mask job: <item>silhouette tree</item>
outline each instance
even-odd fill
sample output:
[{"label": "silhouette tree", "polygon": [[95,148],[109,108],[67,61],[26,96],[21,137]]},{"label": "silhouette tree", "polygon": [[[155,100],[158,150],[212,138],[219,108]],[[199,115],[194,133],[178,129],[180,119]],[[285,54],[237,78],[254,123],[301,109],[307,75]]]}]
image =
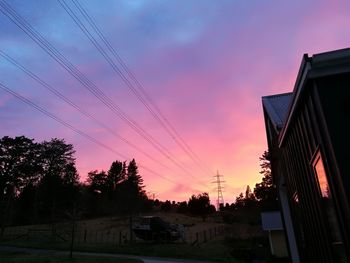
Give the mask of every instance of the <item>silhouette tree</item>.
[{"label": "silhouette tree", "polygon": [[256,184],[254,189],[254,193],[257,199],[261,202],[263,206],[267,208],[269,207],[272,209],[277,206],[277,192],[275,187],[273,183],[272,173],[271,172],[270,155],[268,151],[265,151],[259,159],[260,161],[260,165],[261,169],[260,174],[264,175],[261,182]]},{"label": "silhouette tree", "polygon": [[245,207],[252,207],[256,205],[257,204],[257,200],[254,194],[251,190],[249,185],[247,185],[245,193],[244,204]]},{"label": "silhouette tree", "polygon": [[239,209],[245,206],[245,202],[243,193],[242,192],[239,194],[240,195],[236,197],[235,202],[235,208],[238,209]]},{"label": "silhouette tree", "polygon": [[84,202],[89,215],[93,216],[113,214],[117,213],[121,214],[125,213],[130,214],[140,211],[140,209],[145,210],[149,209],[152,204],[148,199],[144,190],[143,180],[140,174],[135,160],[134,159],[126,166],[126,162],[114,161],[111,165],[107,173],[103,171],[100,172],[96,170],[88,173],[87,183],[82,190]]},{"label": "silhouette tree", "polygon": [[20,194],[17,198],[16,205],[15,220],[13,223],[22,225],[25,224],[34,224],[39,222],[41,218],[39,217],[38,212],[38,205],[39,201],[38,194],[38,189],[37,185],[33,184],[27,184],[29,185],[25,186]]},{"label": "silhouette tree", "polygon": [[184,214],[188,212],[188,205],[186,201],[185,201],[178,203],[177,213],[182,213]]},{"label": "silhouette tree", "polygon": [[80,194],[81,186],[79,180],[79,175],[75,166],[74,163],[70,163],[66,165],[64,173],[62,177],[62,188],[60,192],[60,200],[64,209],[67,210],[71,210],[76,203],[78,199]]},{"label": "silhouette tree", "polygon": [[42,165],[43,173],[38,188],[40,205],[39,210],[41,218],[49,218],[53,226],[53,232],[54,230],[54,223],[61,218],[68,206],[71,206],[74,201],[67,196],[72,198],[76,195],[72,193],[78,190],[72,190],[78,186],[78,175],[75,166],[75,160],[74,155],[75,151],[72,145],[67,143],[62,139],[56,139],[56,138],[49,141],[44,141],[41,145],[41,153],[40,157]]},{"label": "silhouette tree", "polygon": [[130,191],[137,195],[145,195],[144,189],[143,180],[138,171],[138,168],[135,159],[133,159],[133,160],[129,162],[127,169],[127,175],[126,182]]},{"label": "silhouette tree", "polygon": [[126,166],[125,162],[115,161],[111,164],[111,166],[109,170],[108,169],[107,177],[108,189],[110,193],[115,192],[116,188],[116,186],[125,180],[126,174]]},{"label": "silhouette tree", "polygon": [[12,208],[16,199],[21,193],[25,187],[35,183],[40,177],[41,168],[38,164],[39,147],[33,140],[22,136],[13,138],[6,136],[0,139],[0,217],[1,237],[4,230],[5,224],[11,224],[13,215]]},{"label": "silhouette tree", "polygon": [[[64,142],[64,140],[54,139],[40,143],[36,143],[32,140],[23,136],[12,138],[5,136],[0,141],[0,215],[0,223],[2,227],[7,219],[7,223],[33,223],[42,222],[49,218],[53,222],[58,214],[62,214],[63,210],[70,206],[76,197],[79,191],[79,178],[75,166],[74,151],[73,146]],[[9,220],[12,214],[15,214],[15,220]]]},{"label": "silhouette tree", "polygon": [[64,171],[62,178],[62,181],[64,185],[75,185],[79,184],[79,176],[76,168],[74,163],[69,163],[65,166]]},{"label": "silhouette tree", "polygon": [[55,222],[67,217],[68,213],[80,206],[80,211],[86,211],[86,215],[95,216],[116,213],[127,213],[131,214],[151,208],[153,202],[149,200],[145,194],[143,180],[140,174],[135,160],[130,161],[128,165],[124,162],[114,161],[107,173],[103,171],[92,171],[88,173],[87,183],[82,185],[79,181],[79,176],[75,165],[74,150],[73,146],[60,139],[53,139],[39,143],[23,136],[12,138],[6,136],[0,139],[0,238],[4,230],[5,224],[51,223],[53,233],[55,237]]},{"label": "silhouette tree", "polygon": [[12,138],[5,136],[0,141],[0,200],[4,200],[5,196],[9,197],[10,196],[20,192],[23,187],[32,181],[37,180],[40,174],[40,168],[37,163],[38,159],[38,145],[30,139],[23,136]]},{"label": "silhouette tree", "polygon": [[133,233],[132,229],[133,219],[133,214],[140,211],[144,207],[148,207],[149,205],[148,199],[146,193],[143,189],[144,189],[143,180],[140,174],[139,175],[138,167],[134,158],[129,163],[127,167],[127,174],[126,179],[123,184],[123,198],[127,201],[127,205],[126,210],[130,216],[129,227],[130,225],[130,238],[133,242]]},{"label": "silhouette tree", "polygon": [[88,172],[88,176],[87,181],[89,189],[94,193],[97,194],[106,194],[108,187],[108,180],[106,172],[102,170],[100,172],[96,170]]},{"label": "silhouette tree", "polygon": [[166,200],[166,201],[162,203],[161,208],[162,211],[170,211],[172,207],[172,205],[170,201],[168,200]]},{"label": "silhouette tree", "polygon": [[270,158],[269,152],[265,151],[262,155],[263,156],[259,157],[261,170],[260,172],[263,176],[262,180],[261,182],[256,184],[254,191],[255,195],[258,200],[269,200],[275,198],[275,193],[273,185],[272,177],[271,173]]},{"label": "silhouette tree", "polygon": [[191,214],[201,216],[203,220],[204,221],[209,214],[214,212],[215,211],[215,207],[210,204],[210,201],[208,193],[203,193],[196,195],[192,195],[188,202],[188,208]]}]

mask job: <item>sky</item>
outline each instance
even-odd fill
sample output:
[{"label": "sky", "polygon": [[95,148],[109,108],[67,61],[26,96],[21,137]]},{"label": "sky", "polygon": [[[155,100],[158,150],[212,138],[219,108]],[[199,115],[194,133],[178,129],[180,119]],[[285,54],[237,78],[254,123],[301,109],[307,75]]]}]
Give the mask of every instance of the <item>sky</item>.
[{"label": "sky", "polygon": [[[160,109],[163,122],[170,123],[180,137],[195,155],[185,152],[162,125],[152,115],[132,91],[138,85],[129,77],[125,83],[117,72],[124,69],[103,44],[99,42],[117,67],[112,68],[61,5],[67,4],[81,20],[95,39],[100,41],[72,1],[22,0],[6,1],[22,17],[107,97],[126,114],[128,120],[154,138],[152,145],[98,99],[12,21],[0,12],[0,50],[15,60],[96,120],[88,118],[56,96],[0,55],[0,84],[28,99],[51,114],[88,136],[83,136],[55,121],[6,92],[0,88],[0,137],[24,135],[38,142],[60,137],[74,146],[77,167],[81,180],[85,180],[88,172],[94,170],[108,170],[113,160],[128,161],[135,158],[144,181],[147,193],[161,200],[187,200],[193,194],[208,192],[214,204],[217,197],[214,174],[219,173],[224,181],[224,202],[232,203],[240,192],[244,192],[248,184],[252,188],[261,180],[259,158],[267,147],[261,101],[262,96],[292,91],[303,54],[312,54],[350,47],[350,1],[316,1],[302,0],[284,1],[262,0],[177,0],[131,0],[79,1],[125,64],[139,82],[153,105]],[[0,0],[0,11],[5,9]]]}]

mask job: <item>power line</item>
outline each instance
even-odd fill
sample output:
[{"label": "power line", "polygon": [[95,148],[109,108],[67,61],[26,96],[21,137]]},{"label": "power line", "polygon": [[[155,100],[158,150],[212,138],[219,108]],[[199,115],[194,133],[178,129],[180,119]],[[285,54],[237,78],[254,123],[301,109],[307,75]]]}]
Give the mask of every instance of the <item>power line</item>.
[{"label": "power line", "polygon": [[[3,0],[0,3],[0,11],[12,21],[32,39],[36,43],[57,62],[65,69],[98,99],[115,114],[124,121],[137,133],[147,141],[161,153],[178,167],[191,177],[197,180],[197,178],[187,171],[174,157],[170,155],[169,151],[157,141],[123,111],[93,83],[71,63],[67,59],[64,55],[63,55],[53,46],[38,32],[22,17],[9,5]],[[199,181],[199,183],[207,187],[206,185]]]},{"label": "power line", "polygon": [[78,0],[72,0],[73,3],[104,44],[114,57],[120,64],[131,80],[136,84],[136,89],[134,86],[115,63],[108,54],[92,35],[75,13],[64,0],[58,0],[58,1],[72,19],[99,51],[117,74],[119,75],[126,85],[151,114],[165,130],[180,148],[203,170],[211,175],[212,173],[188,145],[176,130],[172,124],[164,117],[164,115],[147,93],[141,83],[132,72],[110,43],[103,34],[85,8],[80,4]]},{"label": "power line", "polygon": [[128,140],[117,133],[110,127],[106,125],[85,110],[80,107],[79,106],[56,89],[43,80],[24,66],[4,52],[4,51],[0,50],[0,55],[13,65],[15,66],[37,82],[42,86],[48,90],[53,94],[72,107],[83,115],[96,123],[108,131],[113,135],[127,144],[139,152],[143,154],[153,161],[162,166],[168,169],[170,169],[169,167],[160,162],[154,158],[152,156],[135,145]]},{"label": "power line", "polygon": [[5,84],[0,83],[0,88],[10,94],[17,98],[26,104],[34,108],[47,116],[52,119],[58,122],[64,126],[72,130],[87,139],[99,145],[100,146],[109,150],[116,154],[125,159],[129,158],[124,155],[116,151],[110,147],[100,142],[91,136],[82,131],[66,122],[55,115],[49,112],[43,108],[36,104],[30,100],[24,97],[18,93],[10,89],[4,85]]},{"label": "power line", "polygon": [[[109,98],[99,89],[93,85],[88,85],[92,83],[78,70],[60,53],[51,45],[37,32],[29,26],[24,23],[25,29],[9,16],[8,17],[12,20],[42,48],[62,66],[85,87],[96,97],[101,100],[101,102],[111,109],[115,113],[121,118],[133,127],[133,122],[128,119],[126,114],[120,110],[120,108],[113,104]],[[35,32],[34,36],[29,33]],[[29,32],[28,30],[29,27]]]},{"label": "power line", "polygon": [[[105,51],[100,45],[95,38],[91,35],[89,31],[68,5],[64,1],[60,0],[58,0],[58,1],[67,13],[73,20],[98,50],[111,66],[115,72],[119,73],[118,74],[122,79],[128,87],[135,91],[135,89],[134,89],[129,81],[119,69],[111,59],[107,53]],[[168,156],[172,156],[171,155],[170,151],[154,140],[162,149]],[[176,165],[181,165],[181,169],[185,170],[183,166],[179,163]],[[137,95],[138,94],[134,92],[138,98],[142,100],[142,98]],[[147,107],[146,103],[144,105]],[[173,155],[172,157],[174,159],[175,159]]]},{"label": "power line", "polygon": [[[152,114],[164,128],[168,133],[174,140],[192,159],[200,168],[205,168],[211,175],[212,173],[203,163],[200,159],[192,150],[176,130],[167,119],[148,94],[140,81],[136,77],[116,51],[107,39],[106,39],[101,31],[91,17],[84,8],[79,2],[78,0],[72,0],[72,1],[82,14],[87,21],[107,47],[112,54],[122,67],[127,74],[134,82],[136,86],[141,93],[142,94],[136,97],[141,98],[145,98],[144,104],[146,108],[150,110]],[[136,88],[133,93],[138,93]],[[152,107],[148,107],[149,103]],[[155,111],[154,113],[153,108]]]},{"label": "power line", "polygon": [[[75,132],[86,139],[96,144],[101,147],[106,149],[118,155],[124,159],[130,159],[130,158],[117,151],[105,144],[72,125],[53,114],[38,105],[29,99],[12,90],[6,86],[4,84],[0,83],[0,89],[10,94],[20,100],[24,103],[32,107],[53,120],[54,120],[69,129]],[[143,165],[141,166],[142,165],[138,166],[150,172],[159,177],[163,178],[163,179],[175,184],[183,186],[185,185],[181,184],[180,184],[158,173]]]}]

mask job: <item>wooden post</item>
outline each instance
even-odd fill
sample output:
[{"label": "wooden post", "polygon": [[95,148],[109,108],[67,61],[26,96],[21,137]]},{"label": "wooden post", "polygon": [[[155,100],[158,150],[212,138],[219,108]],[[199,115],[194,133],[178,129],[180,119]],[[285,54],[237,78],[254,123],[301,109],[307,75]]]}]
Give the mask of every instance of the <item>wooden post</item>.
[{"label": "wooden post", "polygon": [[85,229],[84,232],[84,243],[86,243],[87,239],[87,229]]},{"label": "wooden post", "polygon": [[130,214],[129,222],[130,232],[130,243],[134,242],[133,241],[133,234],[132,225],[133,223],[132,214]]},{"label": "wooden post", "polygon": [[72,224],[71,237],[70,252],[70,259],[72,259],[73,253],[74,240],[75,234],[75,218],[76,217],[72,216]]}]

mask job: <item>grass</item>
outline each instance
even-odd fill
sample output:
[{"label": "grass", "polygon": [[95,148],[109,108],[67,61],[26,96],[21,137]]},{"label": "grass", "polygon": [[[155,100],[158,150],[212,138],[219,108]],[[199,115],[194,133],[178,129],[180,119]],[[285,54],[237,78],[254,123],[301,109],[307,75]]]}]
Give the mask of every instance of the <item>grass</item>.
[{"label": "grass", "polygon": [[[109,246],[104,244],[87,244],[75,246],[75,251],[87,252],[127,254],[134,255],[151,256],[158,257],[177,258],[198,260],[222,262],[235,263],[243,262],[238,260],[232,255],[231,250],[232,248],[223,240],[213,240],[198,246],[193,246],[186,244],[168,244],[166,243],[162,244],[144,243],[128,244],[118,247]],[[67,251],[68,244],[63,242],[55,243],[42,243],[26,241],[13,241],[4,243],[3,244],[21,247],[47,249],[55,249]]]},{"label": "grass", "polygon": [[[169,222],[188,225],[186,231],[187,243],[158,244],[150,243],[133,243],[119,244],[119,235],[129,233],[129,221],[128,217],[117,216],[84,220],[79,221],[77,224],[76,244],[74,246],[74,251],[113,253],[148,256],[202,260],[222,262],[244,262],[245,257],[241,255],[246,253],[246,248],[235,249],[238,244],[232,243],[222,240],[224,235],[218,236],[206,243],[194,246],[189,245],[194,241],[197,233],[202,233],[206,230],[206,236],[209,237],[209,230],[222,225],[221,221],[214,218],[208,218],[204,223],[201,218],[190,217],[185,215],[169,213],[153,213],[160,216]],[[30,226],[20,226],[7,228],[5,232],[9,237],[19,236],[17,240],[2,242],[3,245],[8,245],[31,248],[51,249],[67,251],[69,247],[69,242],[53,242],[50,238],[51,231],[49,225],[32,225]],[[232,231],[229,236],[234,236],[240,239],[248,239],[257,232],[256,226],[235,223],[231,225]],[[58,233],[70,233],[71,224],[67,223],[58,223],[56,226]],[[87,233],[87,240],[83,239],[85,230]],[[109,240],[109,241],[101,244],[100,235],[104,241]],[[69,241],[69,236],[62,236]],[[44,231],[42,232],[35,232],[35,229]],[[30,230],[32,234],[25,235]]]},{"label": "grass", "polygon": [[260,237],[253,239],[249,239],[227,238],[226,243],[230,248],[230,254],[236,256],[234,257],[244,262],[250,262],[254,259],[259,261],[270,262],[266,260],[270,257],[269,246],[267,237]]},{"label": "grass", "polygon": [[93,263],[101,261],[105,263],[142,263],[142,261],[136,259],[114,258],[110,257],[92,256],[88,256],[74,255],[71,260],[68,255],[46,254],[38,254],[20,253],[0,252],[0,261],[3,263],[62,263],[68,263],[72,262],[77,263]]}]

